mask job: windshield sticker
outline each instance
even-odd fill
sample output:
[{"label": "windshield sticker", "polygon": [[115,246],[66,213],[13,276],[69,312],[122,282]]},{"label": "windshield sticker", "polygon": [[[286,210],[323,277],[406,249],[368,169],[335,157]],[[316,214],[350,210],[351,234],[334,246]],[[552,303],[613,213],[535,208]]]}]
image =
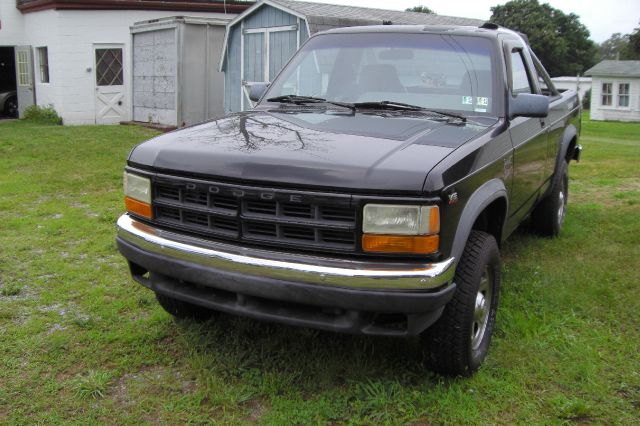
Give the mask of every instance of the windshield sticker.
[{"label": "windshield sticker", "polygon": [[462,99],[462,104],[465,105],[472,105],[473,103],[473,97],[471,96],[463,96]]},{"label": "windshield sticker", "polygon": [[489,102],[489,98],[487,97],[476,97],[476,105],[481,106],[488,106]]},{"label": "windshield sticker", "polygon": [[480,108],[476,107],[475,109],[474,107],[474,112],[487,112],[486,108]]}]

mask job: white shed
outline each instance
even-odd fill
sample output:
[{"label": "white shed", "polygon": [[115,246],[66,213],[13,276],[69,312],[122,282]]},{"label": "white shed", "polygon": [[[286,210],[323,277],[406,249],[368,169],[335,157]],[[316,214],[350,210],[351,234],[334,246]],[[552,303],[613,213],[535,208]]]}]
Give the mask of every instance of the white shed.
[{"label": "white shed", "polygon": [[223,19],[179,17],[173,17],[140,22],[131,27],[133,42],[133,95],[132,104],[134,121],[175,127],[193,124],[223,113],[224,75],[218,71],[218,63],[224,40],[227,20]]},{"label": "white shed", "polygon": [[604,60],[585,72],[585,75],[592,76],[591,111],[590,119],[595,120],[632,121],[640,121],[640,61],[632,61]]},{"label": "white shed", "polygon": [[576,91],[578,94],[581,101],[587,91],[591,89],[592,85],[592,77],[582,77],[562,76],[560,77],[555,77],[551,78],[554,85],[559,91],[572,90]]}]

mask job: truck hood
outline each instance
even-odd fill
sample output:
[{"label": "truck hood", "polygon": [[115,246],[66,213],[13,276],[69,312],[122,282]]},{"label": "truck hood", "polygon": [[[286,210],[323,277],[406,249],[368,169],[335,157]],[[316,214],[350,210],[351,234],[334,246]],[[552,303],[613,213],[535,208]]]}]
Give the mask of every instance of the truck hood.
[{"label": "truck hood", "polygon": [[150,168],[169,173],[200,175],[216,179],[250,181],[285,186],[296,186],[421,193],[427,173],[439,162],[460,145],[487,130],[488,125],[476,123],[449,123],[421,113],[377,112],[358,113],[298,108],[279,108],[274,110],[257,110],[234,114],[156,137],[135,147],[129,158],[129,165]]}]

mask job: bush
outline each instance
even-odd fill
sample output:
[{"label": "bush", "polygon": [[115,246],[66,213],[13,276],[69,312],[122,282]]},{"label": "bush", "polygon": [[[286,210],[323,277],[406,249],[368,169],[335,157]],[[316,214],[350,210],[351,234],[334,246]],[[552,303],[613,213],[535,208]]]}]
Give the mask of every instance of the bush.
[{"label": "bush", "polygon": [[590,109],[591,89],[588,89],[585,93],[582,99],[582,107],[584,110],[588,110]]},{"label": "bush", "polygon": [[42,124],[63,125],[63,120],[57,113],[52,105],[41,107],[36,105],[32,105],[24,109],[24,119],[37,123]]}]

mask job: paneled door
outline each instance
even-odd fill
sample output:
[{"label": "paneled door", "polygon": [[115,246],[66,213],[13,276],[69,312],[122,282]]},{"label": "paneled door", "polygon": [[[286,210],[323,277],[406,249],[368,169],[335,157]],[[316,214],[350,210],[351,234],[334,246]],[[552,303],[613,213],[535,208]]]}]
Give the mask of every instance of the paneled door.
[{"label": "paneled door", "polygon": [[14,49],[15,53],[16,75],[18,106],[19,117],[22,118],[25,108],[34,104],[35,102],[35,94],[33,72],[33,55],[31,46],[16,46]]},{"label": "paneled door", "polygon": [[95,76],[96,80],[95,93],[95,118],[96,124],[114,124],[124,120],[126,116],[125,95],[123,51],[122,45],[94,45],[95,59]]}]

